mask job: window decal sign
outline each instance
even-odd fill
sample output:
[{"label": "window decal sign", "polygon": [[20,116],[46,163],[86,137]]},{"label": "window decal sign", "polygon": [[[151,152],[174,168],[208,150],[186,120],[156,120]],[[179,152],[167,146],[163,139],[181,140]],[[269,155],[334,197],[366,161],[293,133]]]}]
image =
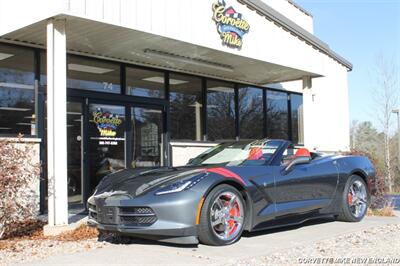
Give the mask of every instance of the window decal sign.
[{"label": "window decal sign", "polygon": [[217,28],[218,32],[222,41],[222,44],[227,46],[227,47],[239,49],[240,50],[242,48],[243,38],[244,35],[249,32],[250,26],[248,22],[242,18],[242,14],[237,12],[232,6],[226,7],[225,0],[220,0],[212,5],[213,17],[211,18],[215,21]]},{"label": "window decal sign", "polygon": [[101,137],[115,137],[117,133],[117,129],[119,125],[121,125],[123,121],[122,120],[118,115],[113,114],[108,111],[103,112],[101,109],[97,109],[93,114],[93,121],[96,125]]}]

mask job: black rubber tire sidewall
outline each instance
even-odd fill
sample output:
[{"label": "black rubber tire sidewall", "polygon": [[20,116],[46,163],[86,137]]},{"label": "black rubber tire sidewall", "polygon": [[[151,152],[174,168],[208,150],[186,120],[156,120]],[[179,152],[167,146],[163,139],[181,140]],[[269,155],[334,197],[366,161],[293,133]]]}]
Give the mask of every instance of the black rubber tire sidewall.
[{"label": "black rubber tire sidewall", "polygon": [[236,238],[229,241],[225,241],[215,236],[212,230],[211,225],[209,221],[210,213],[212,204],[218,195],[223,192],[229,192],[233,193],[241,200],[243,207],[243,213],[246,214],[246,204],[241,193],[237,189],[232,186],[225,184],[216,186],[214,189],[212,189],[205,199],[200,214],[200,218],[198,228],[198,234],[200,242],[203,244],[215,246],[220,246],[229,245],[234,243],[239,240],[243,231],[245,223],[245,214],[244,217],[243,224],[241,230]]},{"label": "black rubber tire sidewall", "polygon": [[[367,212],[367,209],[365,211],[363,215],[357,218],[352,214],[349,206],[347,201],[347,197],[350,186],[356,181],[358,180],[363,183],[366,189],[367,193],[367,201],[369,202],[370,197],[369,194],[366,183],[365,182],[360,176],[356,175],[351,175],[348,179],[344,188],[344,191],[342,192],[341,205],[341,212],[338,217],[339,220],[349,222],[358,222],[362,220],[365,216]],[[369,203],[367,206],[368,207]]]}]

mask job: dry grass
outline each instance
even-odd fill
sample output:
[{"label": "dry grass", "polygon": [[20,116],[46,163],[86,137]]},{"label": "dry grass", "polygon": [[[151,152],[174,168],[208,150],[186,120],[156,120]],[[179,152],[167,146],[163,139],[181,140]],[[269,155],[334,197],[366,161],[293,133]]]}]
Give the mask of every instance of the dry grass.
[{"label": "dry grass", "polygon": [[34,241],[51,240],[63,242],[70,241],[80,241],[90,239],[97,238],[99,233],[97,229],[89,227],[84,224],[81,225],[77,228],[71,231],[63,233],[57,236],[44,236],[43,231],[44,222],[39,222],[35,225],[40,225],[40,227],[31,225],[33,226],[28,230],[24,230],[13,236],[10,236],[6,239],[0,241],[0,250],[9,250],[13,251],[20,241]]},{"label": "dry grass", "polygon": [[57,240],[62,241],[76,241],[97,238],[99,234],[98,230],[95,228],[90,227],[84,224],[83,224],[74,230],[60,234],[59,236],[56,236]]},{"label": "dry grass", "polygon": [[383,216],[390,217],[395,216],[394,211],[394,207],[389,205],[388,205],[384,207],[379,209],[373,209],[369,208],[367,214],[369,216]]},{"label": "dry grass", "polygon": [[35,219],[31,219],[23,222],[15,223],[11,226],[9,226],[9,230],[4,234],[3,239],[3,240],[12,239],[33,239],[39,237],[39,238],[43,236],[43,227],[46,223],[40,220]]}]

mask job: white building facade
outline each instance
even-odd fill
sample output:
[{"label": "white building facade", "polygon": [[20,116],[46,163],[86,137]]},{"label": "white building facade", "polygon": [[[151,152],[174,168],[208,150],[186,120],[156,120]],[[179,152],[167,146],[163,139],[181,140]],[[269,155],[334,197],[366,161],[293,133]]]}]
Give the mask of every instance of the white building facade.
[{"label": "white building facade", "polygon": [[0,0],[0,138],[14,137],[19,133],[24,134],[27,141],[37,143],[43,168],[40,189],[41,211],[49,210],[49,225],[63,225],[68,223],[68,206],[83,204],[101,178],[108,173],[124,167],[145,167],[181,165],[194,156],[222,141],[263,138],[287,139],[312,150],[333,152],[349,150],[349,123],[347,75],[353,66],[313,34],[313,16],[291,0],[126,0]]}]

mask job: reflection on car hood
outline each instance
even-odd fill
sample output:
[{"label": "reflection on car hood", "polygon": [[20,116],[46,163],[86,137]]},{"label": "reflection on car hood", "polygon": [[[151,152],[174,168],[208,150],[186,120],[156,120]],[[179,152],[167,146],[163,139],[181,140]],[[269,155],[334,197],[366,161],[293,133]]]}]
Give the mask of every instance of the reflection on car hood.
[{"label": "reflection on car hood", "polygon": [[174,182],[182,178],[184,178],[197,172],[200,174],[205,167],[193,167],[188,166],[179,168],[167,167],[153,169],[126,169],[107,175],[99,184],[96,190],[95,195],[99,196],[101,194],[108,194],[116,191],[120,192],[124,192],[134,197],[144,193],[149,190],[160,186],[169,182]]}]

